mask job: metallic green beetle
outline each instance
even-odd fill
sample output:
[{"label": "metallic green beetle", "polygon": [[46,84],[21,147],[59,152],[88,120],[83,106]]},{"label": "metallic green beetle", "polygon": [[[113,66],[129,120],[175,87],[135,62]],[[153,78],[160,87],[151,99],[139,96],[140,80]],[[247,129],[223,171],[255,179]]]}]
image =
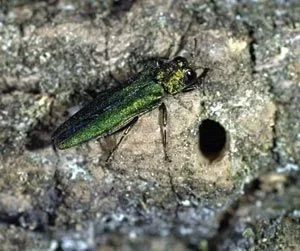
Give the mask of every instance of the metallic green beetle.
[{"label": "metallic green beetle", "polygon": [[90,103],[85,106],[56,129],[52,136],[53,148],[64,149],[72,147],[97,137],[101,137],[109,135],[125,127],[135,120],[141,115],[161,105],[165,97],[169,94],[173,95],[177,93],[194,89],[197,76],[196,72],[190,67],[186,59],[182,57],[177,57],[170,61],[160,60],[156,66],[150,67],[139,73],[136,79],[123,86],[110,90],[104,92],[100,94]]}]

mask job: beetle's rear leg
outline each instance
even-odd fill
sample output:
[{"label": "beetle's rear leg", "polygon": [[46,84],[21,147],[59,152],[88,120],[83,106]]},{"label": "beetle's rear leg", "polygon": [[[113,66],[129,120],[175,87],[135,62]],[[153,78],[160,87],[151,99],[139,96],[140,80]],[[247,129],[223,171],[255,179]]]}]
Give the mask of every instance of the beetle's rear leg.
[{"label": "beetle's rear leg", "polygon": [[123,133],[121,137],[113,149],[110,151],[108,156],[105,161],[105,166],[107,167],[112,158],[113,154],[118,148],[119,146],[126,136],[131,130],[138,120],[138,117],[135,117],[134,119],[129,122],[126,126],[121,128],[119,131],[123,130]]},{"label": "beetle's rear leg", "polygon": [[167,111],[166,107],[164,103],[162,103],[159,108],[160,112],[160,124],[162,139],[163,149],[164,153],[164,157],[165,161],[171,162],[171,160],[168,155],[167,152]]}]

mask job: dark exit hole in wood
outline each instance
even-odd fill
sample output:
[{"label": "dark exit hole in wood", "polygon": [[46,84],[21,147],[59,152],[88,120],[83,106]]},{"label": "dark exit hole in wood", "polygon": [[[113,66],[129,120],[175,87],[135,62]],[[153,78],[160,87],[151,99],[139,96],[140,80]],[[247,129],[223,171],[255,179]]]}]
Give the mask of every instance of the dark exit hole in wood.
[{"label": "dark exit hole in wood", "polygon": [[219,159],[223,155],[226,143],[227,138],[225,128],[219,123],[213,120],[209,119],[204,119],[201,123],[199,127],[199,149],[203,156],[209,160],[212,161]]}]

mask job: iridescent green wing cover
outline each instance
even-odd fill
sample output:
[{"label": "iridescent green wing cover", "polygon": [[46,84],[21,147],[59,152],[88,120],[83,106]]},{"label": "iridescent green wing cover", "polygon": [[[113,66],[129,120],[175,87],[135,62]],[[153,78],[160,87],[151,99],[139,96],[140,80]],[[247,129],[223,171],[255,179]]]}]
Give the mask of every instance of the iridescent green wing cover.
[{"label": "iridescent green wing cover", "polygon": [[158,106],[162,101],[163,96],[165,95],[163,87],[152,78],[143,75],[123,88],[108,91],[103,93],[90,103],[84,107],[57,128],[52,137],[54,147],[61,149],[69,148],[96,137],[108,135],[118,130],[123,127],[136,117]]}]

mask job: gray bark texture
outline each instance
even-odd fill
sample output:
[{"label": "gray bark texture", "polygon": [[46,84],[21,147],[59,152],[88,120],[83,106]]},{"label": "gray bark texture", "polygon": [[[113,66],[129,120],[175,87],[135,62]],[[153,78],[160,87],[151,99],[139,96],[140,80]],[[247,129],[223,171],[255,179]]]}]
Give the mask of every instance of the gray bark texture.
[{"label": "gray bark texture", "polygon": [[[300,4],[298,0],[276,1],[162,0],[72,0],[31,1],[27,0],[0,0],[0,246],[0,250],[246,250],[300,250],[300,25]],[[56,155],[51,146],[51,135],[54,129],[83,105],[94,98],[98,93],[119,85],[137,75],[145,66],[147,61],[160,57],[170,58],[183,55],[200,75],[203,68],[210,69],[201,86],[193,91],[168,97],[164,100],[168,113],[167,138],[167,153],[171,161],[165,161],[159,119],[159,108],[142,115],[113,155],[108,166],[104,161],[123,133],[118,133],[62,151]]]}]

